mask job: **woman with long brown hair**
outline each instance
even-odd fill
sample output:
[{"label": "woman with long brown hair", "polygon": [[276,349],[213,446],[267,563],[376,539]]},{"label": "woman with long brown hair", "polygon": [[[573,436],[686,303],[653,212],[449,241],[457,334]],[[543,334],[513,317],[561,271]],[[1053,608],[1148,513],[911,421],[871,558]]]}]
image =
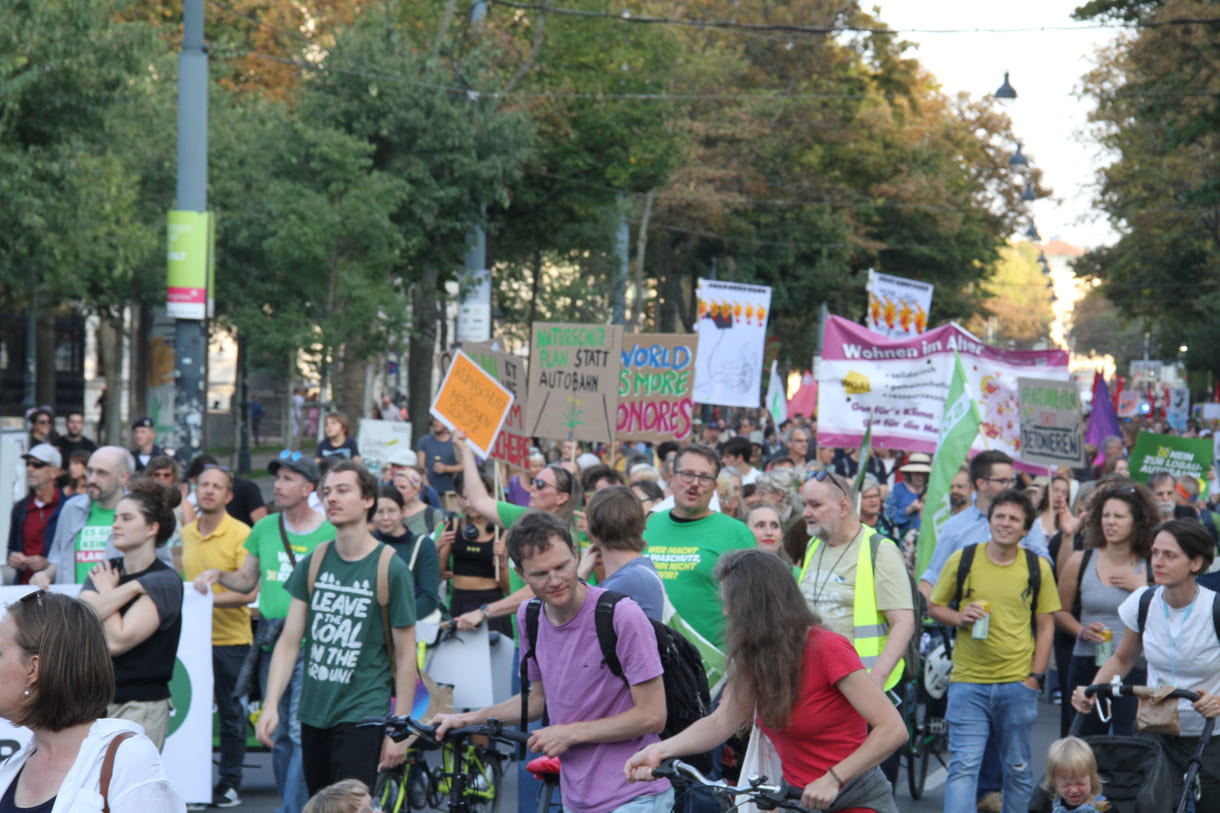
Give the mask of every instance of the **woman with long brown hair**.
[{"label": "woman with long brown hair", "polygon": [[[1075,636],[1076,640],[1067,674],[1066,686],[1087,685],[1091,677],[1119,645],[1124,634],[1124,627],[1117,610],[1132,592],[1151,583],[1149,561],[1158,514],[1150,493],[1144,486],[1133,484],[1103,488],[1099,493],[1086,519],[1084,550],[1072,553],[1058,582],[1062,609],[1055,616],[1060,629]],[[1112,726],[1115,736],[1128,736],[1134,733],[1137,699],[1132,697],[1113,699],[1113,718],[1106,724],[1093,715],[1082,721],[1080,737],[1109,733]],[[1143,664],[1139,662],[1127,677],[1128,683],[1143,684],[1146,676]],[[1064,703],[1061,727],[1071,723],[1070,704]]]},{"label": "woman with long brown hair", "polygon": [[877,766],[906,741],[906,729],[899,713],[867,674],[850,641],[822,627],[805,602],[788,567],[779,557],[757,550],[739,550],[720,557],[716,570],[726,615],[725,642],[729,669],[726,688],[717,709],[675,736],[645,748],[626,762],[625,773],[633,780],[648,780],[663,759],[710,750],[756,718],[761,731],[770,738],[783,764],[784,781],[804,788],[801,806],[831,812],[853,807],[897,813],[891,786]]}]

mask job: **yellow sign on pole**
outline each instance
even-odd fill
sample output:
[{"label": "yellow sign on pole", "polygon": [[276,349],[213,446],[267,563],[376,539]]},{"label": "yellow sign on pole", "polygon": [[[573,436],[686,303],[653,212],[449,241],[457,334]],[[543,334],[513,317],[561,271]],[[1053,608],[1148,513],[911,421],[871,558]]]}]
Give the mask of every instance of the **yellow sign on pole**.
[{"label": "yellow sign on pole", "polygon": [[509,412],[513,399],[513,394],[464,353],[459,350],[454,356],[429,413],[451,429],[456,428],[465,432],[471,445],[481,457],[488,458],[497,436]]}]

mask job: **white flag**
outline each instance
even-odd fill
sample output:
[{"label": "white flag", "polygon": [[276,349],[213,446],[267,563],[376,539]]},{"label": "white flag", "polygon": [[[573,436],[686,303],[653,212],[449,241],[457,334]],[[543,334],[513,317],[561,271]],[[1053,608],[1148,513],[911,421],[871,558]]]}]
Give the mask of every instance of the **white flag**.
[{"label": "white flag", "polygon": [[772,416],[777,427],[788,419],[787,408],[786,388],[782,385],[778,372],[777,361],[773,360],[771,368],[769,384],[766,396],[766,407]]}]

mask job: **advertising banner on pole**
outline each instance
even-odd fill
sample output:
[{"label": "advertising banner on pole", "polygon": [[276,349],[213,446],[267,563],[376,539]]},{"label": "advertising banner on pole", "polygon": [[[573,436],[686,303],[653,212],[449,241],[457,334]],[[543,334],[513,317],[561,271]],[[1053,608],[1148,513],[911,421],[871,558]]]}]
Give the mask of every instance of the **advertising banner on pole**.
[{"label": "advertising banner on pole", "polygon": [[982,419],[973,450],[998,449],[1020,460],[1020,429],[1017,378],[1024,377],[1068,381],[1067,351],[1011,351],[990,347],[957,325],[939,327],[914,338],[889,340],[847,320],[832,315],[827,322],[819,379],[818,444],[843,448],[859,445],[871,416],[873,447],[934,453],[953,366],[953,352],[958,351],[968,383],[968,395],[976,402]]},{"label": "advertising banner on pole", "polygon": [[693,399],[700,404],[748,407],[758,407],[761,402],[761,389],[766,333],[766,316],[770,311],[771,287],[701,279],[698,284],[697,363],[694,381]]},{"label": "advertising banner on pole", "polygon": [[692,429],[694,373],[697,337],[693,334],[624,334],[621,355],[616,429],[618,440],[642,441],[655,443],[672,440],[682,443],[690,438]]},{"label": "advertising banner on pole", "polygon": [[201,320],[209,315],[208,310],[212,236],[212,217],[211,213],[176,210],[168,212],[167,247],[167,311],[171,318]]},{"label": "advertising banner on pole", "polygon": [[929,283],[870,271],[867,286],[868,297],[867,324],[871,331],[890,338],[908,338],[926,332],[934,286]]},{"label": "advertising banner on pole", "polygon": [[1084,445],[1084,423],[1081,416],[1079,391],[1074,380],[1060,381],[1029,378],[1019,378],[1019,386],[1021,458],[1024,462],[1052,467],[1058,466],[1081,467],[1086,464]]},{"label": "advertising banner on pole", "polygon": [[1137,482],[1146,482],[1149,475],[1159,471],[1166,471],[1176,476],[1188,475],[1197,479],[1213,464],[1213,441],[1209,438],[1187,438],[1149,433],[1141,431],[1132,450],[1130,461],[1130,477]]},{"label": "advertising banner on pole", "polygon": [[525,424],[528,436],[613,443],[617,413],[622,332],[621,326],[595,324],[535,323],[531,326],[531,351],[529,369],[529,398]]}]

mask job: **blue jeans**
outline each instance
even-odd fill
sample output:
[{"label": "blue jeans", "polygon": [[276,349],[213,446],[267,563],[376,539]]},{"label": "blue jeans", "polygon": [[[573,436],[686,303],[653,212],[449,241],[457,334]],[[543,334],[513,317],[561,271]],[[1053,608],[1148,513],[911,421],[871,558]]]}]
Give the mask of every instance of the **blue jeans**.
[{"label": "blue jeans", "polygon": [[[303,677],[304,648],[302,648],[295,663],[289,685],[282,695],[278,706],[279,722],[273,736],[272,760],[275,783],[281,798],[281,805],[276,809],[276,813],[300,813],[309,799],[302,767],[300,737],[300,726],[298,713]],[[261,690],[265,696],[271,658],[271,653],[264,652],[259,661],[259,677]]]},{"label": "blue jeans", "polygon": [[1038,693],[1018,682],[995,684],[950,683],[947,712],[950,756],[949,773],[945,788],[944,813],[975,813],[978,779],[989,734],[993,731],[998,739],[1003,770],[1003,813],[1026,813],[1033,790],[1033,776],[1030,764],[1032,729],[1037,716]]}]

